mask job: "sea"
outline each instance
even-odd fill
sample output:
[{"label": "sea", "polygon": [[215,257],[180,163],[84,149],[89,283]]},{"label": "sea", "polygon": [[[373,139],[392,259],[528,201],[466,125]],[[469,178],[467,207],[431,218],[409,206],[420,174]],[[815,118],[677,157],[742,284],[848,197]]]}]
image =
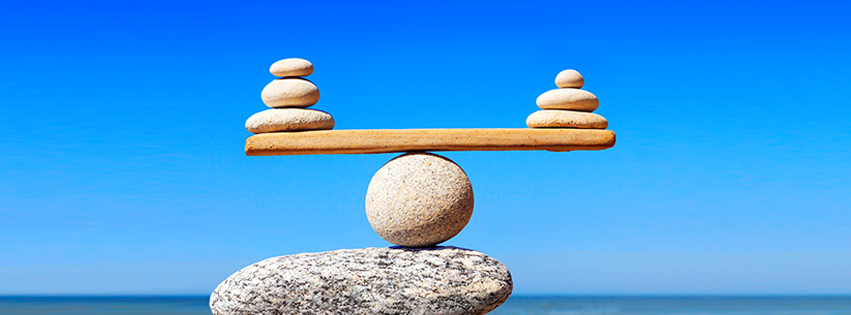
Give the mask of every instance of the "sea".
[{"label": "sea", "polygon": [[[591,314],[680,315],[851,315],[851,296],[760,296],[756,297],[692,296],[686,297],[664,296],[641,297],[637,296],[567,296],[513,296],[501,306],[489,314],[498,315],[570,315]],[[47,314],[78,315],[207,315],[211,314],[207,304],[208,298],[199,296],[139,297],[56,297],[36,296],[14,297],[0,297],[0,315],[43,315]]]}]

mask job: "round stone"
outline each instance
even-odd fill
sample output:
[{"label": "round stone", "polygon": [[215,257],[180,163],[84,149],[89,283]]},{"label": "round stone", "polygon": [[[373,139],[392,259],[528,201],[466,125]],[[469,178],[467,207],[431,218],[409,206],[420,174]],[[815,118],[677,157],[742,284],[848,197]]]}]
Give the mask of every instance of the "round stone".
[{"label": "round stone", "polygon": [[281,109],[270,109],[254,114],[247,120],[245,125],[247,130],[255,134],[284,131],[326,130],[334,129],[335,122],[332,116],[326,112],[312,109],[292,108],[283,108]]},{"label": "round stone", "polygon": [[318,88],[311,81],[300,78],[282,78],[271,81],[262,91],[261,96],[264,103],[269,107],[275,108],[290,107],[308,107],[313,105],[318,102],[320,95]]},{"label": "round stone", "polygon": [[271,65],[270,72],[274,75],[284,77],[293,77],[308,76],[313,73],[314,69],[313,65],[307,60],[299,58],[289,58],[278,61]]},{"label": "round stone", "polygon": [[462,169],[452,161],[444,157],[428,153],[408,153],[393,159],[377,171],[368,187],[366,199],[366,213],[371,226],[382,238],[391,243],[408,247],[429,247],[445,241],[457,235],[467,224],[472,214],[474,201],[471,183]]},{"label": "round stone", "polygon": [[602,116],[592,113],[563,110],[541,110],[531,114],[526,120],[527,126],[531,128],[572,128],[595,129],[606,129],[608,125],[607,120]]},{"label": "round stone", "polygon": [[568,88],[569,89],[557,89],[548,91],[539,96],[536,101],[537,105],[542,109],[557,109],[574,110],[590,112],[596,110],[599,104],[599,101],[595,95],[589,92],[584,90]]},{"label": "round stone", "polygon": [[568,69],[560,72],[557,76],[555,80],[556,85],[560,88],[581,88],[584,84],[584,79],[578,71],[572,69]]}]

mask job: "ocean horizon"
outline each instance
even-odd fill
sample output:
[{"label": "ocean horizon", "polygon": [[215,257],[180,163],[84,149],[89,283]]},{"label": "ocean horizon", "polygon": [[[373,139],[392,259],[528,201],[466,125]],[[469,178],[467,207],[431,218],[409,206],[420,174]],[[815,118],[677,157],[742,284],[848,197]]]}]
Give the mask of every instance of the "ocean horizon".
[{"label": "ocean horizon", "polygon": [[[488,314],[503,315],[566,315],[595,314],[627,314],[644,315],[655,314],[716,315],[835,315],[851,314],[851,295],[784,295],[730,296],[691,295],[687,296],[659,295],[601,295],[597,296],[541,295],[517,295],[511,297],[501,306]],[[148,295],[128,296],[95,296],[71,295],[65,296],[26,295],[22,296],[0,296],[0,314],[11,315],[55,314],[60,315],[138,315],[147,314],[170,315],[188,315],[211,314],[208,305],[208,296],[189,295],[159,296]]]}]

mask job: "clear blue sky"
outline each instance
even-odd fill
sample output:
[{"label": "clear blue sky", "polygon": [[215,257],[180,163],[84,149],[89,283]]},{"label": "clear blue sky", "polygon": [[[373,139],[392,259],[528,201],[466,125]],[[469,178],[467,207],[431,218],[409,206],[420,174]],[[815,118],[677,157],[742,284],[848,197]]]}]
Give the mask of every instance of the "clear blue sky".
[{"label": "clear blue sky", "polygon": [[339,129],[524,127],[538,95],[554,87],[553,79],[561,69],[576,68],[586,79],[585,88],[601,98],[599,112],[619,136],[615,148],[598,152],[461,152],[444,154],[464,168],[473,184],[477,204],[471,222],[449,245],[475,249],[500,259],[511,268],[517,294],[851,294],[851,58],[851,6],[840,1],[570,2],[346,4],[310,1],[243,2],[231,5],[164,1],[59,2],[31,1],[0,4],[0,294],[207,294],[226,276],[252,262],[282,254],[389,245],[372,231],[364,213],[364,197],[371,175],[396,154],[274,157],[246,157],[244,120],[266,107],[258,96],[269,80],[268,65],[281,58],[302,57],[315,63],[314,81],[323,93],[315,108],[332,113]]}]

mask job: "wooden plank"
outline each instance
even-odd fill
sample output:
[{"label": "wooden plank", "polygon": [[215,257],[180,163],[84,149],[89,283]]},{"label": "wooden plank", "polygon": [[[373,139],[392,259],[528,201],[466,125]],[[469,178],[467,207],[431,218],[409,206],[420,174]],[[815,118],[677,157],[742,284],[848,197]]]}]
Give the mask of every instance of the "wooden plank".
[{"label": "wooden plank", "polygon": [[538,129],[525,128],[521,129],[404,129],[382,130],[333,130],[265,133],[249,137],[246,142],[245,153],[250,156],[288,155],[335,154],[367,154],[418,151],[488,151],[541,150],[563,152],[577,150],[602,150],[614,146],[616,140],[614,132],[609,130],[569,129]]}]

